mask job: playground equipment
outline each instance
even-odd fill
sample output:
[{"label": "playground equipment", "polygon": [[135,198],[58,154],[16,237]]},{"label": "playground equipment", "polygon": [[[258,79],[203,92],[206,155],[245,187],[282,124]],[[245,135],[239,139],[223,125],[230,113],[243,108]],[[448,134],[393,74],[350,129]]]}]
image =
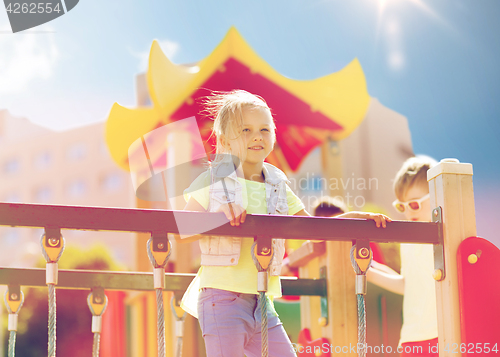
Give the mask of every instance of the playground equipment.
[{"label": "playground equipment", "polygon": [[[402,116],[386,108],[368,95],[365,78],[359,62],[355,59],[340,71],[309,81],[292,80],[281,75],[262,59],[245,41],[235,28],[231,28],[225,37],[212,53],[198,63],[186,65],[175,65],[165,56],[156,40],[151,47],[148,70],[144,76],[139,76],[137,84],[138,108],[126,108],[118,104],[114,104],[106,124],[106,140],[111,154],[118,166],[130,172],[136,184],[137,208],[154,208],[182,209],[185,203],[181,193],[187,181],[199,167],[190,164],[203,159],[212,151],[214,136],[210,137],[212,121],[201,114],[200,98],[209,94],[209,90],[221,91],[244,89],[263,96],[273,110],[277,127],[277,144],[267,161],[283,169],[288,174],[299,169],[305,157],[318,145],[322,145],[323,177],[343,181],[342,169],[353,174],[346,181],[354,180],[354,175],[368,182],[370,178],[377,177],[377,189],[358,192],[358,196],[382,206],[390,207],[392,189],[390,180],[401,164],[411,153],[411,142],[407,123]],[[173,260],[176,272],[191,271],[197,267],[192,264],[197,258],[197,243],[180,245],[173,241]],[[350,242],[335,242],[330,249],[338,252],[338,272],[330,271],[331,276],[346,280],[345,272],[352,269],[350,261],[341,259],[345,249],[350,249]],[[142,248],[149,236],[138,234],[137,265],[139,270],[147,270],[149,266]],[[188,327],[192,320],[188,316],[186,326],[192,336],[199,330]],[[342,189],[332,192],[325,193],[343,196]],[[311,334],[319,333],[315,321]],[[339,315],[344,307],[341,303],[335,316]],[[195,339],[187,345],[197,344]],[[164,130],[168,126],[176,129]]]},{"label": "playground equipment", "polygon": [[[249,215],[244,226],[234,227],[227,224],[212,229],[206,234],[254,237],[278,237],[286,239],[295,239],[307,236],[315,240],[327,241],[326,268],[326,278],[315,280],[293,280],[282,281],[284,293],[327,296],[329,300],[329,323],[323,327],[323,336],[333,348],[357,344],[357,312],[346,309],[343,316],[332,316],[332,302],[339,297],[356,301],[355,294],[347,295],[348,289],[336,283],[329,273],[335,263],[328,255],[328,244],[337,241],[353,241],[361,259],[368,259],[364,250],[367,241],[386,242],[431,243],[435,248],[435,271],[438,317],[440,354],[444,356],[459,356],[481,348],[484,353],[498,353],[500,326],[496,323],[500,318],[500,307],[490,303],[498,292],[498,287],[491,284],[481,284],[481,295],[474,295],[470,288],[490,272],[498,273],[493,261],[499,254],[499,249],[479,238],[466,238],[475,236],[474,204],[472,186],[472,165],[445,160],[429,171],[428,175],[434,219],[434,223],[393,221],[384,229],[376,229],[371,221],[309,217],[296,217]],[[148,233],[163,232],[160,236],[164,239],[166,233],[178,233],[173,211],[18,204],[0,203],[0,225],[20,227],[45,227],[47,237],[60,237],[59,229],[128,231]],[[0,268],[0,284],[9,286],[9,300],[20,300],[19,286],[44,286],[47,281],[56,282],[54,288],[65,288],[119,290],[170,290],[181,292],[186,288],[192,276],[173,274],[166,274],[163,280],[165,288],[158,288],[159,274],[154,278],[151,274],[69,271],[60,271],[48,265],[48,269],[22,269]],[[174,212],[188,219],[199,222],[221,218],[223,213]],[[348,351],[347,355],[363,354],[368,350]],[[55,356],[55,345],[49,345],[49,356]],[[162,337],[158,337],[158,351],[161,351]],[[337,327],[341,321],[345,324],[343,330]],[[348,283],[354,288],[355,278]],[[324,286],[327,281],[327,291],[325,295]],[[11,308],[13,314],[20,310]],[[348,251],[344,259],[350,259]],[[52,337],[49,328],[49,342]],[[51,278],[46,281],[44,274]]]}]

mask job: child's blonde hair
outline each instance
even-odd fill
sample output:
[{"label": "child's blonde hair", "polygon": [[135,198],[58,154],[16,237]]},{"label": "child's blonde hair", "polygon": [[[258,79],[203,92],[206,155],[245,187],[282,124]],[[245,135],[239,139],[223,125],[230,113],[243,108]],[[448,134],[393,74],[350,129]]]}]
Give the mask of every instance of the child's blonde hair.
[{"label": "child's blonde hair", "polygon": [[427,178],[427,170],[437,164],[437,161],[428,156],[422,155],[417,155],[419,156],[412,157],[406,160],[396,175],[394,182],[394,192],[399,201],[403,201],[407,191],[414,185],[421,185],[428,189]]},{"label": "child's blonde hair", "polygon": [[[241,129],[243,126],[243,109],[262,108],[270,111],[269,107],[263,98],[257,95],[248,92],[244,90],[233,90],[229,92],[212,92],[212,95],[204,98],[204,103],[205,111],[214,121],[213,127],[211,135],[215,135],[216,139],[216,157],[213,161],[218,162],[218,157],[229,154],[234,155],[240,158],[242,153],[236,152],[232,152],[223,145],[223,140],[233,140],[241,137]],[[276,128],[273,120],[272,122],[272,133],[275,140],[275,132]]]}]

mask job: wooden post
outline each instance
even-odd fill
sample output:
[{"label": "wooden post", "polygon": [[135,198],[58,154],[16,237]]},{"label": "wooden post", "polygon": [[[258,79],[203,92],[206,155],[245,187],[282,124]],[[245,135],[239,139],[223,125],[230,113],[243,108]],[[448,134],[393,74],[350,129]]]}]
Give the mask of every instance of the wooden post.
[{"label": "wooden post", "polygon": [[[328,306],[329,320],[328,324],[322,328],[323,337],[330,339],[330,345],[342,347],[346,346],[350,352],[346,355],[357,356],[357,353],[352,353],[349,347],[357,345],[357,305],[355,291],[355,274],[350,261],[350,256],[351,242],[326,242],[327,252],[324,256],[319,258],[319,266],[326,266],[328,283],[327,287],[328,291]],[[338,142],[333,145],[329,140],[322,145],[322,163],[324,175],[329,184],[332,179],[343,180],[341,146]],[[342,185],[338,185],[339,189],[335,191],[330,191],[329,194],[333,196],[344,196]]]},{"label": "wooden post", "polygon": [[[320,306],[320,297],[316,296],[300,296],[300,307],[301,329],[306,328],[310,330],[312,340],[320,338],[322,334],[321,327],[318,323],[321,315]],[[305,265],[299,267],[299,278],[317,279],[320,278],[319,274],[318,257],[310,261]]]},{"label": "wooden post", "polygon": [[[167,192],[174,193],[181,193],[186,187],[186,183],[190,183],[191,177],[190,166],[185,164],[191,161],[192,156],[191,135],[188,131],[177,130],[167,135],[167,171],[166,180]],[[175,262],[175,273],[189,273],[193,272],[193,254],[199,243],[197,242],[177,244],[171,236],[170,241],[172,244],[172,257]],[[199,325],[196,319],[189,315],[187,315],[184,325],[184,332],[182,352],[182,356],[198,356],[199,354],[197,341],[199,332]],[[186,203],[182,195],[175,196],[171,195],[169,197],[170,208],[174,210],[182,210]],[[169,302],[166,314],[172,315]]]},{"label": "wooden post", "polygon": [[445,276],[443,280],[436,282],[436,286],[439,350],[440,356],[447,356],[460,357],[461,332],[460,317],[458,276],[457,271],[457,251],[461,242],[468,237],[476,235],[476,227],[471,164],[461,163],[455,159],[443,159],[440,163],[428,171],[427,178],[429,182],[431,207],[442,207],[445,272]]}]

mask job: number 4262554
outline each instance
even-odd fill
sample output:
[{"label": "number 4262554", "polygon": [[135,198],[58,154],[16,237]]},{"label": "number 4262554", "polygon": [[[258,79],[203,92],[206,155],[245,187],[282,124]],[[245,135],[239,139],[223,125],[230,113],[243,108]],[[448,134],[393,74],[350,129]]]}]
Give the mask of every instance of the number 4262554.
[{"label": "number 4262554", "polygon": [[456,343],[447,344],[444,349],[445,352],[454,353],[466,353],[470,354],[475,353],[498,353],[498,348],[497,343],[493,344],[487,343],[461,343],[460,345]]},{"label": "number 4262554", "polygon": [[50,13],[55,12],[60,13],[58,12],[64,11],[60,7],[60,3],[56,3],[54,7],[52,3],[39,3],[38,4],[34,3],[9,3],[6,8],[7,13],[25,14],[28,13],[34,14],[39,13]]}]

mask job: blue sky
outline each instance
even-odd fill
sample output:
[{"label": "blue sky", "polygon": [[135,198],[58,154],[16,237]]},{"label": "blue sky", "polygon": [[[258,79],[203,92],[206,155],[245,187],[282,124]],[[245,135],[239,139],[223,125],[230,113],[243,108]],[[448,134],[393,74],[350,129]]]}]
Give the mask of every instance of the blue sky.
[{"label": "blue sky", "polygon": [[316,0],[226,1],[80,0],[79,4],[67,14],[45,25],[17,34],[11,34],[6,13],[0,10],[0,107],[52,129],[60,130],[105,119],[114,101],[130,107],[135,105],[134,75],[145,69],[145,59],[153,39],[158,39],[166,52],[175,63],[194,63],[207,56],[222,39],[230,26],[234,25],[257,53],[281,74],[296,79],[312,79],[340,70],[357,56],[364,70],[370,95],[379,99],[382,104],[406,116],[409,122],[415,152],[431,155],[436,158],[454,157],[474,165],[478,230],[483,235],[492,235],[500,230],[496,217],[496,202],[500,202],[500,190],[497,186],[500,173],[499,115],[500,110],[500,21],[500,3],[496,0]]}]

